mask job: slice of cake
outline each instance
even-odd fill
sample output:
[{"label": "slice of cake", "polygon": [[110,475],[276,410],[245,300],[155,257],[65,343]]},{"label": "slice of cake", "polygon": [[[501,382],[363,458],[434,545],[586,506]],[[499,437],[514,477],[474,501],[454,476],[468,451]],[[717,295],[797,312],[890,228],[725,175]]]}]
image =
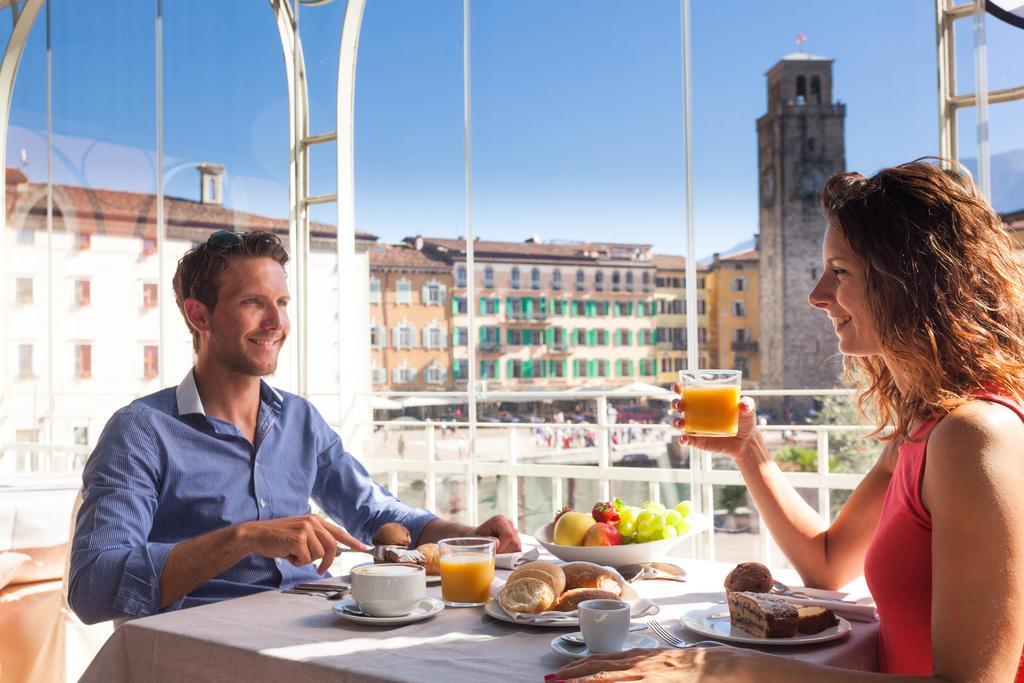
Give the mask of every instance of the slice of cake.
[{"label": "slice of cake", "polygon": [[797,609],[780,597],[771,594],[729,591],[727,594],[730,617],[732,625],[758,638],[784,638],[796,635],[799,619]]},{"label": "slice of cake", "polygon": [[818,606],[797,606],[798,620],[798,632],[809,635],[819,633],[838,624],[838,620],[833,612],[829,609]]}]

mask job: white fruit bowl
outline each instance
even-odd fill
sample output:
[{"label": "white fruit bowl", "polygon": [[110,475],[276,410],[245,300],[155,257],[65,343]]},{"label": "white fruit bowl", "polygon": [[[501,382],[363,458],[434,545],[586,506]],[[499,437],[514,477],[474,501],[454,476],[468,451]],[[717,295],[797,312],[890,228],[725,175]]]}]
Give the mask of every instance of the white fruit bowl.
[{"label": "white fruit bowl", "polygon": [[549,523],[537,529],[533,535],[541,546],[556,557],[566,562],[581,561],[589,562],[605,566],[618,567],[634,563],[654,561],[662,559],[681,541],[707,530],[710,526],[708,518],[698,513],[691,513],[685,520],[690,524],[690,528],[686,533],[674,538],[664,540],[615,546],[566,546],[553,543],[552,538],[554,523]]}]

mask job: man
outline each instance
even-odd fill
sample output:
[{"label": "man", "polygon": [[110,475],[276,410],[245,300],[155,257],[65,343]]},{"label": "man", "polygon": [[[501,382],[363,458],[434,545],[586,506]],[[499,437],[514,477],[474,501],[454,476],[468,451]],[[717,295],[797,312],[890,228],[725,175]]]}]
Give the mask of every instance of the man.
[{"label": "man", "polygon": [[[478,535],[498,537],[499,552],[519,549],[518,535],[508,519],[498,515],[476,528],[440,520],[429,512],[403,504],[371,479],[312,405],[301,397],[274,390],[259,378],[275,371],[278,355],[289,332],[286,252],[273,234],[220,231],[182,257],[174,277],[175,298],[192,334],[197,363],[179,385],[134,401],[110,418],[83,473],[83,503],[77,519],[70,564],[69,603],[84,623],[151,614],[287,586],[323,575],[333,562],[338,542],[360,550],[381,525],[395,520],[408,528],[415,545],[453,536]],[[310,497],[343,527],[310,514]]]}]

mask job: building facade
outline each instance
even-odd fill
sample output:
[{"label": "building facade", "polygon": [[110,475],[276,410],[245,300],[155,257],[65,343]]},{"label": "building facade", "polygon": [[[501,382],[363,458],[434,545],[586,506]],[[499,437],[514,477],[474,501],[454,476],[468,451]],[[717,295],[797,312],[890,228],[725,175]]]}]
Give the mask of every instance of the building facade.
[{"label": "building facade", "polygon": [[755,241],[755,248],[724,256],[714,255],[709,269],[711,273],[710,308],[713,321],[710,326],[714,331],[712,338],[715,367],[738,369],[743,373],[743,386],[757,389],[761,382],[761,360],[759,347],[760,329],[760,298],[759,253]]},{"label": "building facade", "polygon": [[832,60],[803,53],[793,53],[774,65],[767,73],[768,112],[758,119],[760,227],[760,298],[762,385],[766,388],[832,388],[841,373],[835,336],[826,316],[808,306],[805,300],[821,272],[821,244],[826,225],[817,203],[825,178],[845,168],[844,133],[845,105],[832,101]]}]

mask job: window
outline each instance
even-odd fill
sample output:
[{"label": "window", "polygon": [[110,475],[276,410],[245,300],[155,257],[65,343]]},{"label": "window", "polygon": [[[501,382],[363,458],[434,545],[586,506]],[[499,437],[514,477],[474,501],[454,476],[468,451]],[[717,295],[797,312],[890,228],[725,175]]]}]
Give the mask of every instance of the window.
[{"label": "window", "polygon": [[701,344],[707,344],[707,329],[704,327],[698,327],[698,342]]},{"label": "window", "polygon": [[436,281],[431,281],[423,286],[421,292],[421,299],[424,304],[431,305],[442,305],[445,295],[445,287]]},{"label": "window", "polygon": [[145,345],[143,348],[143,375],[144,379],[149,380],[157,377],[159,373],[159,347],[156,345]]},{"label": "window", "polygon": [[706,282],[704,277],[698,277],[697,280],[698,289],[705,289]]},{"label": "window", "polygon": [[480,379],[498,379],[498,370],[497,361],[493,360],[482,360],[480,363]]},{"label": "window", "polygon": [[452,297],[452,314],[466,314],[468,311],[468,303],[466,297]]},{"label": "window", "polygon": [[533,290],[537,290],[541,289],[541,276],[539,268],[533,268],[531,271],[531,287]]},{"label": "window", "polygon": [[143,309],[155,309],[158,305],[158,285],[155,283],[143,283]]},{"label": "window", "polygon": [[633,362],[629,360],[621,359],[618,362],[617,375],[621,377],[631,377],[633,374]]},{"label": "window", "polygon": [[467,327],[455,327],[453,330],[453,346],[464,346],[468,345],[468,340],[469,336]]},{"label": "window", "polygon": [[494,271],[492,267],[488,266],[484,270],[484,279],[483,286],[488,289],[494,289]]},{"label": "window", "polygon": [[651,274],[645,271],[642,275],[642,287],[644,292],[651,292]]},{"label": "window", "polygon": [[596,329],[597,345],[608,345],[609,339],[609,332],[605,329]]},{"label": "window", "polygon": [[75,304],[80,307],[89,306],[91,297],[91,284],[89,280],[85,279],[75,280]]},{"label": "window", "polygon": [[411,290],[412,292],[411,284],[408,280],[403,279],[396,282],[396,304],[412,304]]},{"label": "window", "polygon": [[407,322],[403,322],[393,327],[393,337],[392,344],[395,348],[404,349],[411,348],[415,346],[416,329]]},{"label": "window", "polygon": [[489,326],[480,327],[480,346],[482,351],[497,351],[500,347],[500,328]]},{"label": "window", "polygon": [[386,332],[385,328],[374,321],[371,321],[370,326],[370,343],[373,348],[384,348],[386,337]]},{"label": "window", "polygon": [[685,288],[685,278],[671,278],[672,287],[677,289],[681,289]]},{"label": "window", "polygon": [[555,378],[564,378],[566,375],[566,361],[561,361],[553,360],[548,362],[548,376]]},{"label": "window", "polygon": [[706,315],[706,299],[698,299],[698,310],[697,308],[698,315]]},{"label": "window", "polygon": [[640,362],[640,374],[646,376],[651,376],[655,374],[656,369],[655,365],[655,361],[651,359],[642,359]]},{"label": "window", "polygon": [[467,281],[466,274],[466,266],[461,265],[456,268],[456,286],[462,288],[466,287]]},{"label": "window", "polygon": [[381,287],[380,280],[375,277],[371,277],[369,281],[369,300],[371,304],[381,304]]},{"label": "window", "polygon": [[386,384],[387,380],[387,372],[385,368],[378,366],[373,366],[371,369],[371,382],[376,385]]},{"label": "window", "polygon": [[742,376],[749,376],[748,360],[744,357],[736,356],[734,364],[734,369],[740,371]]},{"label": "window", "polygon": [[490,298],[482,297],[480,300],[479,312],[484,315],[491,314],[498,314],[500,311],[500,300],[497,298]]},{"label": "window", "polygon": [[34,376],[33,365],[33,346],[30,344],[20,344],[18,348],[18,378],[29,378]]},{"label": "window", "polygon": [[88,250],[91,246],[91,234],[87,233],[75,233],[74,248],[80,251]]},{"label": "window", "polygon": [[142,238],[142,249],[141,253],[143,257],[154,255],[157,250],[157,243],[156,239],[148,238]]},{"label": "window", "polygon": [[517,346],[522,344],[522,331],[518,329],[508,329],[507,332],[507,343],[511,346]]},{"label": "window", "polygon": [[520,272],[518,267],[512,267],[510,274],[510,287],[513,289],[518,289],[520,285]]},{"label": "window", "polygon": [[445,380],[446,370],[435,363],[433,363],[424,370],[424,381],[429,384],[442,384]]},{"label": "window", "polygon": [[396,384],[410,384],[416,382],[416,370],[404,363],[401,366],[397,367],[393,370],[393,382]]},{"label": "window", "polygon": [[612,291],[616,292],[620,290],[620,282],[621,278],[618,270],[612,272]]},{"label": "window", "polygon": [[[684,369],[684,358],[675,358],[673,362],[673,371],[678,372]],[[706,358],[702,357],[702,360],[700,364],[702,367],[706,367],[708,363],[707,364]]]},{"label": "window", "polygon": [[603,285],[604,277],[602,271],[596,271],[594,276],[595,290],[598,291],[603,291],[604,286]]},{"label": "window", "polygon": [[457,360],[453,360],[452,371],[453,379],[457,381],[460,380],[464,380],[468,379],[468,366],[467,361],[455,359]]},{"label": "window", "polygon": [[605,377],[609,376],[609,370],[610,362],[605,360],[598,360],[597,363],[597,376],[601,377]]},{"label": "window", "polygon": [[429,349],[440,349],[445,348],[446,336],[445,330],[435,322],[432,321],[423,331],[423,347]]},{"label": "window", "polygon": [[736,292],[741,292],[746,291],[746,282],[745,278],[738,277],[732,279],[732,290]]},{"label": "window", "polygon": [[552,273],[552,288],[557,291],[562,289],[562,282],[561,273],[559,269],[555,269]]},{"label": "window", "polygon": [[33,303],[33,279],[28,277],[18,277],[16,280],[16,296],[15,303],[25,305]]},{"label": "window", "polygon": [[86,379],[91,377],[91,344],[75,344],[75,377],[78,379]]},{"label": "window", "polygon": [[737,317],[744,317],[746,313],[746,307],[745,302],[741,301],[735,301],[733,304],[733,315]]},{"label": "window", "polygon": [[628,271],[625,274],[625,291],[629,292],[633,291],[634,280],[634,276],[632,272]]},{"label": "window", "polygon": [[745,343],[748,339],[748,331],[744,328],[738,328],[734,330],[733,337],[733,341],[740,344]]},{"label": "window", "polygon": [[585,290],[585,272],[581,269],[576,270],[576,290],[581,291]]}]

